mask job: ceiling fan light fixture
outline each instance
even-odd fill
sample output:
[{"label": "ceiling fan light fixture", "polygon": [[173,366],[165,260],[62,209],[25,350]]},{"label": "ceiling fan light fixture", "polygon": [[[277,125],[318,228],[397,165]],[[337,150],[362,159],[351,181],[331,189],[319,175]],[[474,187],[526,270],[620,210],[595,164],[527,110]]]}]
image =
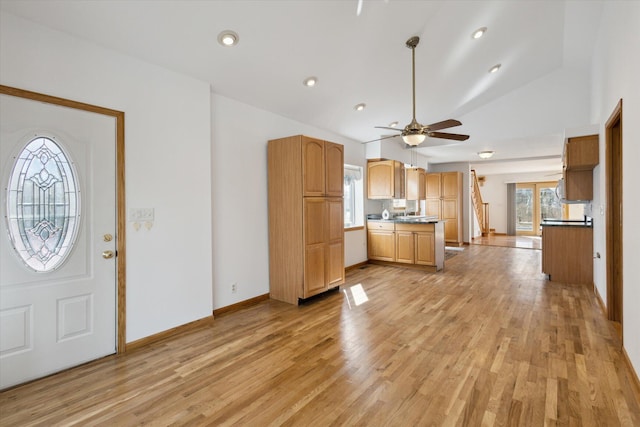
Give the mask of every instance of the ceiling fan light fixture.
[{"label": "ceiling fan light fixture", "polygon": [[427,135],[421,134],[408,134],[402,136],[403,141],[407,144],[411,146],[416,146],[420,144],[425,140],[426,136]]},{"label": "ceiling fan light fixture", "polygon": [[478,39],[482,37],[486,32],[487,31],[487,27],[481,27],[473,32],[472,34],[472,38],[474,39]]},{"label": "ceiling fan light fixture", "polygon": [[316,84],[318,80],[317,77],[311,76],[313,77],[309,77],[303,81],[303,84],[308,87],[314,87]]},{"label": "ceiling fan light fixture", "polygon": [[355,104],[354,109],[357,111],[361,111],[365,109],[366,108],[366,104],[362,103],[360,103],[356,105]]},{"label": "ceiling fan light fixture", "polygon": [[480,158],[483,159],[488,159],[492,157],[495,153],[494,151],[482,151],[477,153]]},{"label": "ceiling fan light fixture", "polygon": [[501,64],[497,64],[490,68],[488,72],[491,73],[495,73],[501,68]]}]

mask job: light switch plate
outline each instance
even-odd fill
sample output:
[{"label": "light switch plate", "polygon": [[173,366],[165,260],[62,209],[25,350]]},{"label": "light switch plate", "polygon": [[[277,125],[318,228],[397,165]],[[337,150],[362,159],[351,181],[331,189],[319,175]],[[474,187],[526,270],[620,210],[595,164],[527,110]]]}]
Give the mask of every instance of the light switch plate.
[{"label": "light switch plate", "polygon": [[135,222],[154,221],[154,208],[130,208],[128,212],[128,217],[129,221]]}]

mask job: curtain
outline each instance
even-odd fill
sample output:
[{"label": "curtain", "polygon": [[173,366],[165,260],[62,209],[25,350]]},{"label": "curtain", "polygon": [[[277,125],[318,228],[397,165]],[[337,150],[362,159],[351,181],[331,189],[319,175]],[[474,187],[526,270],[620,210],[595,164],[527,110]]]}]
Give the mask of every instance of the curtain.
[{"label": "curtain", "polygon": [[507,235],[516,235],[516,183],[508,183],[507,186]]}]

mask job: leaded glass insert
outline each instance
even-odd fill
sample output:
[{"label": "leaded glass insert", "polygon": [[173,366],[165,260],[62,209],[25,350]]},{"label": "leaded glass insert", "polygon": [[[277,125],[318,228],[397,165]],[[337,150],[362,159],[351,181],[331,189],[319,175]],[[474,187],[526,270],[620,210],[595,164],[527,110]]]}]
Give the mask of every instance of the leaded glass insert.
[{"label": "leaded glass insert", "polygon": [[9,178],[7,204],[7,213],[8,229],[13,246],[19,256],[30,269],[39,272],[46,272],[58,268],[70,253],[76,238],[80,217],[80,196],[77,178],[72,163],[61,147],[52,138],[41,136],[31,140],[16,158]]}]

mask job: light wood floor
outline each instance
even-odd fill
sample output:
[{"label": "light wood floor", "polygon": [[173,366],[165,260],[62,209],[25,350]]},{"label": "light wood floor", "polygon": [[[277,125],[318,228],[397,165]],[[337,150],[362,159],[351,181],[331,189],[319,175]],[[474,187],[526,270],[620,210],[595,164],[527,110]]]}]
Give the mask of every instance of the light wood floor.
[{"label": "light wood floor", "polygon": [[154,425],[423,426],[529,426],[555,425],[578,426],[640,426],[640,405],[620,350],[621,345],[613,327],[605,320],[589,288],[548,282],[540,271],[540,251],[471,245],[446,263],[444,272],[430,273],[372,265],[349,273],[344,289],[299,307],[271,301],[216,318],[209,326],[140,349],[120,357],[111,357],[0,393],[0,425]]},{"label": "light wood floor", "polygon": [[494,246],[529,249],[541,249],[541,237],[535,236],[518,236],[496,235],[491,235],[487,236],[474,237],[470,243],[475,245]]}]

